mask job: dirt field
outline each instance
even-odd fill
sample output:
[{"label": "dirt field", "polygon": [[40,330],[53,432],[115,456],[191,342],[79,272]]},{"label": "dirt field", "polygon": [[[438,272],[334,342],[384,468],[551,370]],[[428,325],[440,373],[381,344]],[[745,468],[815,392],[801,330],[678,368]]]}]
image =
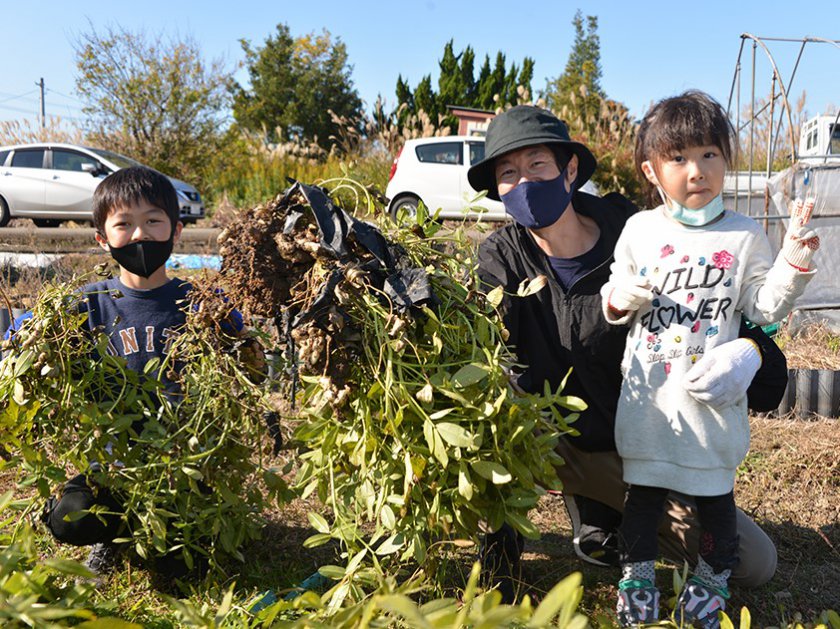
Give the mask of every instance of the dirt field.
[{"label": "dirt field", "polygon": [[[833,419],[809,421],[752,417],[752,448],[740,471],[735,490],[738,505],[759,523],[777,545],[779,560],[776,576],[770,583],[756,590],[733,588],[729,608],[737,615],[743,605],[751,610],[753,627],[779,626],[799,616],[805,621],[815,619],[824,609],[840,610],[840,458],[837,454],[840,443],[840,421]],[[548,495],[531,515],[541,529],[542,537],[538,542],[527,542],[523,565],[523,589],[538,595],[546,592],[563,577],[573,571],[583,571],[585,590],[582,609],[596,625],[598,616],[605,615],[610,625],[615,623],[613,612],[618,574],[616,569],[595,567],[582,562],[575,556],[571,541],[571,526],[561,498]],[[301,543],[311,532],[306,517],[307,505],[296,502],[271,515],[266,537],[259,550],[260,556],[284,556],[300,573],[292,576],[302,580],[316,569],[318,560],[331,562],[329,552],[322,548],[316,556],[302,548]],[[664,600],[674,595],[669,589],[673,567],[663,563],[657,572]],[[460,573],[466,575],[475,551],[464,553],[453,566],[452,584],[457,585]]]}]

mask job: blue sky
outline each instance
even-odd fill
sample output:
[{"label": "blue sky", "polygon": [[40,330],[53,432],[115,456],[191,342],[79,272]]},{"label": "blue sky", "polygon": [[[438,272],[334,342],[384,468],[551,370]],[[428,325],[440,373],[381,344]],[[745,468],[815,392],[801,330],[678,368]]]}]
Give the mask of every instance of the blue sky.
[{"label": "blue sky", "polygon": [[[199,43],[207,59],[223,57],[232,68],[244,58],[238,39],[245,38],[258,45],[283,21],[296,36],[325,28],[346,43],[355,86],[369,106],[381,93],[393,107],[396,79],[401,73],[413,87],[427,72],[437,79],[437,64],[446,42],[453,38],[456,51],[472,45],[479,65],[485,54],[505,53],[509,63],[530,56],[535,60],[534,90],[563,71],[574,36],[571,21],[577,8],[599,18],[604,89],[609,96],[626,104],[635,116],[641,116],[653,101],[691,87],[706,90],[726,106],[743,32],[766,37],[799,38],[806,36],[840,39],[836,0],[810,0],[807,5],[771,0],[748,2],[709,0],[702,2],[608,0],[535,2],[489,0],[481,2],[431,0],[401,1],[238,0],[108,2],[102,3],[2,0],[4,57],[0,69],[0,120],[33,119],[38,108],[37,80],[45,79],[47,113],[70,119],[81,117],[81,103],[76,99],[73,43],[81,33],[110,24],[174,36],[190,35]],[[840,104],[840,46],[808,44],[791,91],[797,97],[807,89],[807,108],[811,115]],[[799,44],[767,42],[787,84]],[[758,49],[756,93],[769,94],[771,72],[764,53]],[[742,100],[747,100],[750,89],[751,46],[746,47],[742,60]],[[244,83],[248,76],[241,68],[236,75]]]}]

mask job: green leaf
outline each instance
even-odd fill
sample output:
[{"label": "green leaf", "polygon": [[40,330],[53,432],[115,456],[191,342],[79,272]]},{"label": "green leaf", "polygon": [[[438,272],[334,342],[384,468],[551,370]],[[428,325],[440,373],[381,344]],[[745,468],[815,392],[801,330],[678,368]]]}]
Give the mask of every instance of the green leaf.
[{"label": "green leaf", "polygon": [[734,625],[729,617],[725,612],[721,612],[720,623],[720,629],[734,629]]},{"label": "green leaf", "polygon": [[[748,608],[743,606],[741,610],[740,621],[740,629],[750,629],[751,625],[751,616]],[[838,627],[840,627],[840,622],[838,622]]]},{"label": "green leaf", "polygon": [[225,594],[215,614],[215,622],[217,626],[221,625],[225,617],[228,613],[230,611],[233,599],[233,586],[232,584]]},{"label": "green leaf", "polygon": [[424,437],[429,448],[432,454],[441,464],[445,468],[448,464],[448,456],[446,450],[440,435],[435,428],[434,424],[429,420],[425,420],[423,426]]},{"label": "green leaf", "polygon": [[587,409],[588,405],[581,398],[574,396],[556,396],[554,399],[557,404],[570,410],[581,412]]},{"label": "green leaf", "polygon": [[444,441],[446,441],[450,446],[467,448],[473,445],[473,436],[468,431],[458,424],[447,422],[438,422],[435,427]]},{"label": "green leaf", "polygon": [[68,575],[90,578],[93,574],[89,569],[82,564],[76,561],[68,559],[48,558],[43,561],[43,564],[49,568]]},{"label": "green leaf", "polygon": [[309,512],[307,515],[308,520],[313,528],[320,533],[324,534],[328,534],[330,531],[330,527],[328,523],[324,517],[317,513],[313,512]]},{"label": "green leaf", "polygon": [[468,470],[462,461],[459,465],[458,489],[460,494],[468,501],[472,500],[474,492],[474,486],[471,481]]},{"label": "green leaf", "polygon": [[487,366],[475,363],[471,363],[464,366],[457,371],[452,377],[452,382],[459,388],[463,388],[477,383],[484,379],[488,374]]},{"label": "green leaf", "polygon": [[497,485],[506,484],[512,480],[512,476],[508,470],[502,465],[496,462],[490,461],[475,461],[470,463],[473,470],[482,477]]},{"label": "green leaf", "polygon": [[36,356],[34,351],[27,349],[20,353],[15,360],[14,365],[13,375],[16,379],[22,376],[31,366],[35,360]]},{"label": "green leaf", "polygon": [[407,596],[400,594],[390,594],[376,599],[379,608],[391,615],[394,615],[405,620],[408,626],[424,629],[431,629],[432,627],[413,601]]},{"label": "green leaf", "polygon": [[12,501],[14,497],[14,494],[12,490],[10,490],[0,496],[0,512],[6,509],[6,508]]},{"label": "green leaf", "polygon": [[487,302],[495,308],[498,308],[504,296],[504,290],[502,286],[498,286],[487,293],[486,298]]},{"label": "green leaf", "polygon": [[195,480],[203,480],[203,474],[198,470],[194,468],[188,466],[184,466],[180,469],[182,469],[183,473],[189,477]]},{"label": "green leaf", "polygon": [[382,508],[380,512],[380,519],[383,525],[389,530],[394,530],[396,526],[396,519],[395,515],[393,511],[389,505],[385,504]]},{"label": "green leaf", "polygon": [[117,434],[124,431],[129,428],[137,417],[128,415],[121,415],[114,419],[113,423],[109,426],[107,430],[109,434]]},{"label": "green leaf", "polygon": [[322,545],[328,542],[332,539],[331,535],[323,533],[318,533],[311,536],[304,540],[303,545],[304,548],[314,548]]},{"label": "green leaf", "polygon": [[424,436],[427,446],[431,452],[433,452],[435,443],[434,436],[434,424],[429,420],[425,420],[423,424],[423,432]]},{"label": "green leaf", "polygon": [[142,625],[120,619],[113,617],[105,617],[91,620],[76,625],[77,629],[143,629]]},{"label": "green leaf", "polygon": [[447,467],[449,463],[449,459],[446,448],[440,435],[437,430],[433,430],[433,435],[434,445],[432,451],[433,456],[437,459],[443,468]]},{"label": "green leaf", "polygon": [[[90,610],[72,609],[65,609],[33,605],[28,611],[27,616],[41,620],[54,620],[68,618],[91,618],[96,615]],[[47,625],[39,622],[36,626],[55,626],[51,624]]]},{"label": "green leaf", "polygon": [[532,493],[517,493],[506,498],[504,502],[507,507],[520,510],[533,508],[537,504],[539,497],[536,492]]},{"label": "green leaf", "polygon": [[517,290],[517,295],[520,297],[526,297],[537,293],[545,287],[547,283],[547,277],[541,274],[534,278],[529,280],[523,280],[520,284]]},{"label": "green leaf", "polygon": [[357,570],[366,556],[368,552],[367,547],[360,552],[354,555],[350,561],[349,561],[345,571],[346,574],[351,574]]},{"label": "green leaf", "polygon": [[318,573],[327,578],[333,580],[340,581],[344,577],[346,572],[344,568],[339,566],[331,565],[322,566],[318,569]]},{"label": "green leaf", "polygon": [[459,601],[454,598],[441,598],[432,600],[422,605],[419,609],[424,618],[435,627],[452,627],[455,619],[460,608]]},{"label": "green leaf", "polygon": [[387,555],[395,552],[402,548],[406,541],[404,535],[401,533],[396,533],[385,540],[378,546],[375,552],[378,555]]},{"label": "green leaf", "polygon": [[552,588],[537,608],[526,626],[535,628],[548,626],[563,607],[569,605],[576,606],[576,593],[581,583],[581,573],[575,572],[565,578]]},{"label": "green leaf", "polygon": [[450,414],[456,410],[453,408],[446,408],[436,412],[429,415],[429,419],[436,421]]},{"label": "green leaf", "polygon": [[540,535],[539,530],[534,523],[530,521],[527,517],[514,511],[509,511],[506,515],[506,519],[513,527],[524,535],[527,539],[539,539]]},{"label": "green leaf", "polygon": [[13,387],[13,393],[12,398],[15,403],[22,406],[26,404],[28,400],[26,397],[26,393],[23,384],[20,380],[15,380]]}]

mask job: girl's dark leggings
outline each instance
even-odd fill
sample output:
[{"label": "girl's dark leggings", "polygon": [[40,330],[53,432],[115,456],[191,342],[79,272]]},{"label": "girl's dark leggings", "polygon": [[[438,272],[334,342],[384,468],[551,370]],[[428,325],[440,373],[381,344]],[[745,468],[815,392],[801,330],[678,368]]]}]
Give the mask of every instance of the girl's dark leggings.
[{"label": "girl's dark leggings", "polygon": [[[669,489],[632,485],[627,490],[623,519],[620,530],[622,564],[653,560],[657,559],[657,531]],[[702,530],[699,555],[718,573],[738,565],[738,537],[736,529],[736,509],[733,491],[724,495],[694,497]]]}]

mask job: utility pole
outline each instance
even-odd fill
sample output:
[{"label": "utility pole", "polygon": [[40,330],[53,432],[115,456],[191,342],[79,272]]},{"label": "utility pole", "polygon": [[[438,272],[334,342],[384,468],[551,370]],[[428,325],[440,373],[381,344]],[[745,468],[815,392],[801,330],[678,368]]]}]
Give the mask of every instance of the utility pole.
[{"label": "utility pole", "polygon": [[42,76],[39,82],[36,82],[36,86],[40,86],[40,113],[41,123],[42,129],[45,128],[45,111],[44,88],[44,80]]}]

